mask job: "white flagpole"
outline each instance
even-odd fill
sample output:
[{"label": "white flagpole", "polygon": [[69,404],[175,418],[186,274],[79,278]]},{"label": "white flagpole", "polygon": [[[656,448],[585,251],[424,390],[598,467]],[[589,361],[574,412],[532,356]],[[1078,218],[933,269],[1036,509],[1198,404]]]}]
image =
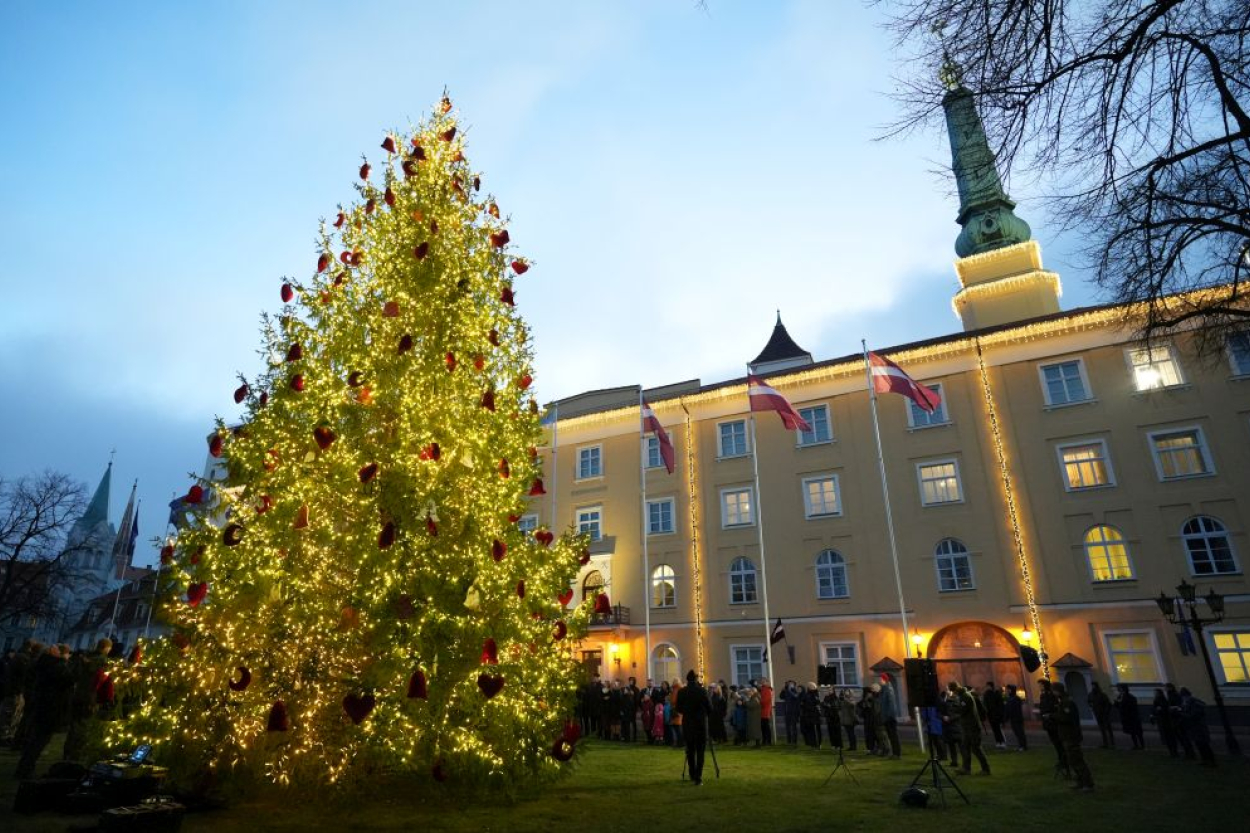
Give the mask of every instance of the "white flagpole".
[{"label": "white flagpole", "polygon": [[762,503],[760,492],[758,465],[758,451],[754,417],[752,413],[749,418],[751,448],[754,474],[756,521],[759,545],[761,589],[763,604],[765,642],[764,649],[767,660],[767,676],[770,686],[776,681],[773,674],[773,658],[771,648],[771,622],[768,601]]},{"label": "white flagpole", "polygon": [[644,605],[644,643],[646,654],[646,675],[648,680],[652,679],[651,624],[650,619],[651,596],[648,540],[649,522],[646,495],[646,446],[645,423],[643,416],[643,388],[639,385],[640,452],[639,456],[641,508],[641,533],[643,560],[642,600]]},{"label": "white flagpole", "polygon": [[860,340],[862,345],[868,391],[870,396],[871,408],[886,519],[891,553],[902,624],[904,644],[904,656],[910,658],[912,654],[912,648],[901,579],[895,532],[892,515],[877,409],[877,398],[872,376],[872,372],[865,340]]}]

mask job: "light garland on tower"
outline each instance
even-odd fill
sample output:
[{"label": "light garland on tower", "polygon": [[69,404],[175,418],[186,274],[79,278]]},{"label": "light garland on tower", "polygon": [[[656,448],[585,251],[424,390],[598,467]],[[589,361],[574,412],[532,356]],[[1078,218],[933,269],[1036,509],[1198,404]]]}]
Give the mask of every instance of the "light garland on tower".
[{"label": "light garland on tower", "polygon": [[984,395],[991,435],[1004,493],[1012,535],[1030,617],[1037,639],[1043,677],[1050,679],[1049,666],[1039,612],[1034,589],[1019,516],[1016,505],[1013,484],[989,379],[979,339],[974,340],[978,367]]},{"label": "light garland on tower", "polygon": [[693,421],[689,411],[683,402],[682,408],[685,413],[685,434],[688,480],[688,509],[690,528],[693,577],[696,647],[698,669],[701,676],[706,673],[703,630],[703,604],[701,570],[699,551],[699,527],[697,479],[697,450],[694,436]]}]

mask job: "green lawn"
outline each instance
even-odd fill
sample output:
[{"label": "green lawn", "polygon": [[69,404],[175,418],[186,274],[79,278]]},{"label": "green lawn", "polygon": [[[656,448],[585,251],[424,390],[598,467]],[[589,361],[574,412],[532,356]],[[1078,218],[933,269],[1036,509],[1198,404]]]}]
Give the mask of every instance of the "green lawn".
[{"label": "green lawn", "polygon": [[[1157,748],[1145,752],[1089,750],[1088,757],[1098,788],[1091,794],[1076,793],[1052,777],[1053,752],[1041,744],[1027,753],[989,751],[993,776],[955,776],[971,800],[969,807],[948,791],[949,809],[909,810],[898,805],[897,796],[923,764],[917,748],[908,746],[901,761],[872,759],[848,753],[847,758],[858,785],[840,773],[827,785],[823,785],[836,760],[833,752],[775,747],[759,750],[717,747],[721,776],[716,779],[709,759],[703,788],[681,780],[683,757],[677,750],[583,740],[581,756],[571,777],[538,798],[510,804],[486,795],[469,799],[433,789],[420,798],[400,784],[365,798],[316,806],[272,797],[223,810],[189,815],[182,830],[390,830],[546,832],[555,830],[632,831],[644,830],[681,831],[708,827],[776,831],[879,830],[1094,830],[1155,830],[1182,823],[1185,829],[1230,829],[1246,818],[1246,787],[1250,764],[1224,759],[1214,771],[1168,757]],[[0,752],[0,830],[61,831],[90,824],[91,818],[48,815],[21,817],[12,814],[14,752]],[[50,748],[59,751],[59,737]]]}]

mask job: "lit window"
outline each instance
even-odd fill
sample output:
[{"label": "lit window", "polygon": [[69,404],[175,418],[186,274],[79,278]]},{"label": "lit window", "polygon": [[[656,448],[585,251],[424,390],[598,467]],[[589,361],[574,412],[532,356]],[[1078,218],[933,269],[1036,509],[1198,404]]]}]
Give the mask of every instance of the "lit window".
[{"label": "lit window", "polygon": [[798,435],[798,446],[806,446],[827,443],[832,440],[828,409],[827,405],[821,405],[798,409],[800,417],[811,426],[812,431],[800,431]]},{"label": "lit window", "polygon": [[836,550],[829,549],[821,552],[816,558],[816,572],[817,598],[824,599],[845,598],[849,597],[849,587],[847,579],[847,569],[843,558]]},{"label": "lit window", "polygon": [[809,478],[804,478],[802,482],[805,507],[805,517],[811,518],[840,515],[842,511],[840,501],[840,489],[837,475],[822,475]]},{"label": "lit window", "polygon": [[518,520],[517,525],[518,530],[522,533],[528,535],[533,533],[537,527],[538,521],[538,514],[528,514],[523,516]]},{"label": "lit window", "polygon": [[1185,523],[1182,530],[1182,535],[1189,558],[1193,574],[1198,576],[1239,572],[1226,527],[1217,519],[1207,516],[1196,516]]},{"label": "lit window", "polygon": [[1058,449],[1065,486],[1069,490],[1075,490],[1114,485],[1113,477],[1105,443],[1101,441],[1061,446]]},{"label": "lit window", "polygon": [[680,657],[675,647],[669,644],[661,644],[652,651],[652,673],[655,680],[675,682],[681,678],[681,668]]},{"label": "lit window", "polygon": [[746,424],[742,419],[718,424],[718,448],[720,457],[734,457],[747,455],[748,451]]},{"label": "lit window", "polygon": [[1150,433],[1149,438],[1159,478],[1165,480],[1202,476],[1213,474],[1213,466],[1200,428],[1188,428],[1180,430]]},{"label": "lit window", "polygon": [[1081,360],[1071,360],[1054,364],[1042,365],[1039,369],[1042,379],[1046,403],[1049,406],[1057,406],[1087,401],[1090,397]]},{"label": "lit window", "polygon": [[652,607],[659,608],[669,608],[674,607],[676,602],[675,583],[675,570],[669,565],[659,565],[652,572]]},{"label": "lit window", "polygon": [[649,535],[666,534],[674,532],[674,501],[671,497],[647,502],[647,530]]},{"label": "lit window", "polygon": [[932,412],[928,412],[919,407],[914,401],[908,399],[907,402],[909,426],[913,428],[923,428],[948,424],[947,405],[943,385],[939,383],[926,386],[939,395],[941,402]]},{"label": "lit window", "polygon": [[579,534],[589,534],[591,541],[599,541],[602,536],[602,507],[595,506],[577,510],[577,526]]},{"label": "lit window", "polygon": [[605,584],[602,574],[597,570],[592,570],[583,578],[582,587],[583,600],[593,599],[598,595],[603,592]]},{"label": "lit window", "polygon": [[597,445],[578,449],[578,458],[577,479],[584,479],[602,476],[602,447]]},{"label": "lit window", "polygon": [[821,650],[824,667],[833,671],[833,686],[852,688],[857,688],[861,686],[858,662],[857,645],[851,642],[845,643],[822,643]]},{"label": "lit window", "polygon": [[1222,671],[1224,684],[1250,683],[1250,632],[1224,632],[1212,633],[1212,639],[1218,659],[1217,664]]},{"label": "lit window", "polygon": [[752,495],[751,488],[726,489],[721,492],[722,516],[722,526],[727,527],[751,525],[754,521]]},{"label": "lit window", "polygon": [[733,664],[733,676],[732,685],[745,686],[764,676],[763,648],[759,646],[735,646],[731,648]]},{"label": "lit window", "polygon": [[756,571],[754,563],[745,557],[739,557],[732,562],[729,575],[730,579],[730,603],[735,604],[745,604],[757,602],[756,579]]},{"label": "lit window", "polygon": [[1228,336],[1227,347],[1231,366],[1234,374],[1239,376],[1250,375],[1250,331],[1242,331]]},{"label": "lit window", "polygon": [[957,464],[954,460],[917,465],[922,502],[924,506],[956,502],[960,502],[962,498]]},{"label": "lit window", "polygon": [[1107,632],[1104,636],[1113,683],[1145,684],[1160,682],[1161,676],[1153,639],[1149,632]]},{"label": "lit window", "polygon": [[1101,582],[1132,579],[1134,576],[1126,544],[1119,530],[1112,526],[1100,525],[1088,530],[1083,538],[1093,580]]},{"label": "lit window", "polygon": [[947,538],[941,541],[936,548],[935,559],[940,592],[970,590],[975,588],[971,562],[966,547],[959,541]]},{"label": "lit window", "polygon": [[1144,391],[1182,384],[1183,380],[1172,347],[1168,345],[1160,345],[1147,348],[1139,348],[1128,351],[1129,362],[1132,369],[1134,384],[1137,391]]}]

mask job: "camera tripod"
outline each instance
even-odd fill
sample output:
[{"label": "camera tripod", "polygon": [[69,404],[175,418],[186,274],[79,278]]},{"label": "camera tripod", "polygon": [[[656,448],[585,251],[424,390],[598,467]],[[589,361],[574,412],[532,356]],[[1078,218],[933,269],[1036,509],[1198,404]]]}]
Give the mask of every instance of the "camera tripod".
[{"label": "camera tripod", "polygon": [[822,786],[827,786],[839,770],[845,771],[850,780],[858,786],[858,781],[845,760],[844,755],[843,746],[836,746],[837,754],[837,763],[826,779]]},{"label": "camera tripod", "polygon": [[953,788],[966,803],[970,805],[970,801],[954,780],[945,769],[937,758],[935,744],[929,743],[929,758],[915,777],[909,786],[914,788],[925,776],[926,769],[931,775],[931,785],[937,792],[944,808],[947,804],[944,791],[947,786]]}]

